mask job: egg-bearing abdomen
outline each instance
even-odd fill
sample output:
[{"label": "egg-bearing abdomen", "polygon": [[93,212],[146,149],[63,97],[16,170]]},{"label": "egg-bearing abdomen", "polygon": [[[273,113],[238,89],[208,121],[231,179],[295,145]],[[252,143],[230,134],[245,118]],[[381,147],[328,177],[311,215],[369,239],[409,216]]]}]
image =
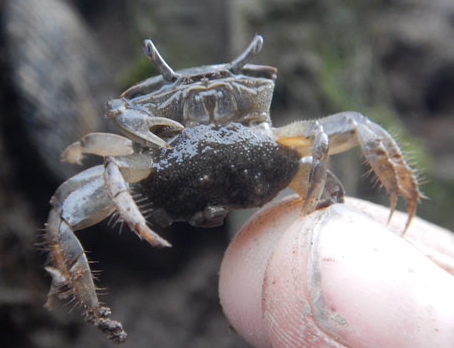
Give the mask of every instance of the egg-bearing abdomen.
[{"label": "egg-bearing abdomen", "polygon": [[262,206],[276,196],[278,192],[287,186],[298,170],[299,164],[299,157],[296,151],[278,144],[266,130],[243,125],[239,123],[232,123],[226,126],[212,125],[201,125],[184,129],[172,144],[172,149],[160,148],[155,155],[152,176],[139,184],[151,201],[155,210],[155,221],[163,225],[179,220],[188,221],[193,225],[212,226],[221,224],[225,215],[229,210]]}]

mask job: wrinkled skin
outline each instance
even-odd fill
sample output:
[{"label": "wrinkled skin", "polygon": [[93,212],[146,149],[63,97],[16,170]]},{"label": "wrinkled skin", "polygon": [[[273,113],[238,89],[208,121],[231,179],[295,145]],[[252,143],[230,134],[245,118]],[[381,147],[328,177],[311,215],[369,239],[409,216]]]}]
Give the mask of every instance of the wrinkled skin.
[{"label": "wrinkled skin", "polygon": [[385,130],[362,115],[354,112],[344,112],[313,121],[299,121],[280,128],[272,127],[269,112],[277,70],[273,67],[247,64],[261,50],[263,39],[257,35],[246,50],[230,63],[194,68],[175,72],[164,61],[150,40],[145,40],[144,50],[161,74],[146,80],[128,89],[118,98],[108,102],[106,115],[125,136],[105,133],[91,133],[69,146],[62,155],[64,161],[80,163],[85,154],[104,157],[104,164],[90,168],[69,179],[58,188],[51,201],[52,208],[46,226],[50,262],[46,268],[53,280],[47,305],[52,306],[53,297],[73,298],[82,305],[85,319],[99,328],[114,342],[122,343],[127,336],[120,323],[110,318],[110,309],[99,304],[87,258],[74,232],[95,224],[115,213],[139,236],[155,246],[162,247],[171,245],[149,227],[136,202],[143,199],[152,207],[151,222],[165,227],[176,221],[186,221],[193,225],[206,227],[220,225],[229,210],[262,206],[274,198],[279,191],[290,185],[302,198],[301,214],[306,215],[319,208],[343,201],[344,192],[341,183],[327,168],[327,157],[360,145],[367,161],[390,196],[392,215],[399,194],[408,202],[408,226],[416,211],[416,205],[421,196],[415,172],[407,165],[397,144]]},{"label": "wrinkled skin", "polygon": [[419,218],[415,219],[404,236],[399,235],[407,217],[403,212],[397,212],[390,223],[386,224],[389,212],[386,208],[369,202],[347,197],[344,204],[335,204],[306,216],[300,216],[301,199],[294,195],[273,202],[261,209],[243,225],[229,245],[222,262],[219,277],[219,291],[221,305],[235,331],[254,347],[278,347],[345,348],[394,347],[405,348],[450,347],[454,346],[454,309],[451,304],[454,287],[454,233]]}]

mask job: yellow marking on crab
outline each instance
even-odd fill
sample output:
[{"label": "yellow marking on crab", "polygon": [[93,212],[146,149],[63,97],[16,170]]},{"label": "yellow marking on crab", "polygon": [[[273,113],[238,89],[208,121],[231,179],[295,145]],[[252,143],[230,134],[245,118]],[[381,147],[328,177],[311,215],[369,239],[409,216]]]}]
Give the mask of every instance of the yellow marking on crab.
[{"label": "yellow marking on crab", "polygon": [[291,136],[287,137],[279,137],[276,141],[283,146],[297,150],[300,155],[302,157],[311,155],[312,151],[313,139],[308,137],[296,136]]}]

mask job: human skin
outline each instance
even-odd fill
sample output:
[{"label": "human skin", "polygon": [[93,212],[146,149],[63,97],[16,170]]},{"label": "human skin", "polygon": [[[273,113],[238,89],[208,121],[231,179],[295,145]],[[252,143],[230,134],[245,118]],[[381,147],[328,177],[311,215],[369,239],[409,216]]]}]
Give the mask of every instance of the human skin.
[{"label": "human skin", "polygon": [[251,345],[257,347],[413,347],[454,347],[454,235],[448,231],[417,218],[416,217],[405,234],[401,237],[406,221],[406,214],[396,212],[388,225],[389,209],[368,202],[349,198],[345,204],[337,204],[317,211],[305,217],[301,217],[301,201],[294,196],[267,206],[247,222],[231,243],[225,255],[220,271],[220,296],[222,306],[234,329]]}]

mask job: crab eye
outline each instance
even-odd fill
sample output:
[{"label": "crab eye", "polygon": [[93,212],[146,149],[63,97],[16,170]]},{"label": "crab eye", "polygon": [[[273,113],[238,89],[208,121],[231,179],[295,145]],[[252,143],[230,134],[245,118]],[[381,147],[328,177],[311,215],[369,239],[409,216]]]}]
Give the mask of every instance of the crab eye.
[{"label": "crab eye", "polygon": [[259,53],[262,47],[263,43],[263,39],[260,35],[256,35],[252,40],[248,47],[235,59],[231,63],[231,71],[236,74],[240,72],[240,71],[255,55]]},{"label": "crab eye", "polygon": [[145,54],[151,61],[155,66],[161,74],[165,81],[171,82],[177,79],[178,75],[173,70],[165,61],[161,56],[151,40],[148,39],[143,42],[143,49]]}]

